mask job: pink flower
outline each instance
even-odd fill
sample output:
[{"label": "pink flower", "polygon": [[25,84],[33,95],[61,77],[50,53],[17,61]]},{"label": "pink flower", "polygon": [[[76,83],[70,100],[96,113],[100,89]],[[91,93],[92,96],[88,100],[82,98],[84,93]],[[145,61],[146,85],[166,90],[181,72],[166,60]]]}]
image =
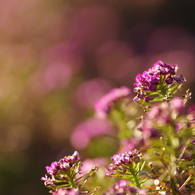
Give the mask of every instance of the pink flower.
[{"label": "pink flower", "polygon": [[78,190],[74,189],[59,189],[58,191],[53,193],[52,195],[79,195],[80,194]]},{"label": "pink flower", "polygon": [[109,121],[105,119],[91,118],[90,118],[85,121],[79,124],[74,130],[71,137],[71,143],[75,148],[80,149],[85,148],[89,143],[91,139],[97,136],[102,135],[109,134],[111,130],[111,126]]},{"label": "pink flower", "polygon": [[115,88],[111,90],[111,91],[106,94],[95,103],[94,108],[98,117],[101,118],[105,118],[108,113],[109,115],[110,110],[114,105],[114,103],[123,98],[128,97],[132,94],[131,93],[130,89],[124,86],[123,86],[119,88]]}]

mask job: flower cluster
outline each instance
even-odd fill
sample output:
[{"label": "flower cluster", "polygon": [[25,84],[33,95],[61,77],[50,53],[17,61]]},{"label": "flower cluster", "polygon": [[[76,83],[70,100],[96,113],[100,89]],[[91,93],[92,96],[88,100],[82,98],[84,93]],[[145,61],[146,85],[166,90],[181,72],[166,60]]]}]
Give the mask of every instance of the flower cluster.
[{"label": "flower cluster", "polygon": [[[184,120],[181,121],[179,117],[184,114],[185,114],[184,109],[185,103],[184,99],[180,98],[174,98],[169,102],[163,102],[158,104],[154,104],[152,108],[146,114],[139,128],[142,130],[144,138],[147,139],[158,136],[160,136],[160,131],[158,131],[164,127],[167,128],[167,125],[172,126],[173,126],[174,129],[177,130],[183,125],[185,125]],[[186,123],[188,122],[186,119]]]},{"label": "flower cluster", "polygon": [[78,190],[72,189],[61,189],[63,188],[60,189],[56,192],[52,193],[52,195],[79,195],[80,194]]},{"label": "flower cluster", "polygon": [[[82,163],[77,151],[71,156],[65,157],[56,162],[51,163],[51,165],[46,167],[47,173],[42,179],[46,186],[50,188],[53,195],[77,195],[81,194],[94,195],[98,189],[99,194],[108,195],[160,195],[166,194],[175,195],[194,194],[195,184],[195,171],[194,167],[195,145],[195,105],[187,106],[187,101],[192,96],[188,89],[183,96],[175,96],[185,79],[182,75],[177,76],[176,73],[178,69],[178,65],[170,65],[159,61],[152,66],[149,70],[144,72],[136,77],[135,90],[137,95],[134,99],[138,104],[130,100],[130,90],[126,87],[116,88],[112,90],[98,101],[95,106],[96,115],[107,120],[112,122],[117,128],[118,134],[108,131],[108,126],[104,126],[100,130],[98,124],[102,119],[97,122],[97,118],[79,127],[73,134],[74,142],[81,149],[79,139],[83,139],[84,146],[87,147],[89,139],[96,137],[98,139],[92,141],[89,150],[95,159],[88,159]],[[97,137],[99,134],[111,136],[108,139],[113,139],[112,142],[103,143],[102,137]],[[109,143],[115,143],[111,150]],[[109,157],[113,163],[107,164]],[[90,177],[94,181],[87,182]],[[104,151],[104,143],[107,148]],[[102,186],[101,190],[96,186]],[[93,191],[87,190],[93,187]],[[94,177],[94,173],[97,173]],[[111,181],[109,182],[109,176]]]},{"label": "flower cluster", "polygon": [[101,118],[104,118],[109,114],[110,110],[116,102],[123,98],[128,97],[132,94],[131,93],[130,89],[124,86],[121,87],[112,89],[112,90],[108,93],[101,98],[96,102],[94,107],[96,112],[97,116]]},{"label": "flower cluster", "polygon": [[114,163],[116,166],[126,165],[130,164],[134,162],[136,163],[140,162],[141,151],[135,149],[131,151],[127,151],[125,152],[120,154],[116,154],[112,157],[111,158],[111,159]]},{"label": "flower cluster", "polygon": [[[86,148],[92,138],[103,135],[107,135],[110,134],[111,130],[111,126],[110,121],[109,121],[106,119],[101,119],[93,117],[94,118],[90,118],[76,126],[72,134],[71,138],[71,142],[75,149],[81,149]],[[82,136],[82,140],[81,138]]]},{"label": "flower cluster", "polygon": [[[178,97],[174,98],[169,102],[163,102],[158,104],[154,104],[152,108],[146,114],[142,122],[139,127],[143,133],[144,140],[145,139],[147,139],[161,136],[165,133],[170,132],[170,128],[171,130],[172,128],[173,132],[179,134],[176,136],[183,136],[186,131],[185,129],[191,127],[189,126],[193,125],[194,119],[194,115],[191,110],[190,112],[188,111],[192,109],[190,106],[187,110],[186,107],[185,100],[181,98]],[[188,135],[188,137],[190,132],[189,130]]]},{"label": "flower cluster", "polygon": [[[180,84],[184,82],[185,78],[181,75],[177,76],[176,73],[178,69],[178,65],[172,65],[166,64],[161,61],[159,61],[153,65],[148,71],[144,71],[142,74],[138,74],[136,77],[136,82],[134,85],[135,87],[134,91],[138,94],[137,95],[133,100],[138,102],[142,100],[146,102],[148,102],[154,99],[155,98],[151,96],[153,95],[161,95],[161,98],[164,98],[164,100],[167,100],[171,94],[172,93],[173,93],[178,86]],[[153,93],[156,92],[158,93]]]},{"label": "flower cluster", "polygon": [[129,185],[127,181],[125,180],[121,180],[118,182],[105,193],[103,194],[106,195],[147,195],[146,191],[142,189],[138,188],[134,186]]},{"label": "flower cluster", "polygon": [[117,177],[126,179],[127,178],[133,182],[135,182],[137,186],[138,187],[142,186],[141,185],[139,181],[139,172],[142,170],[144,163],[142,160],[142,155],[141,151],[135,149],[131,151],[127,151],[123,153],[117,154],[116,154],[110,159],[114,162],[110,164],[109,165],[107,169],[105,169],[106,173],[106,176],[111,177]]},{"label": "flower cluster", "polygon": [[[46,168],[47,174],[43,177],[40,179],[44,181],[44,185],[51,189],[51,190],[56,191],[56,188],[57,190],[59,186],[61,187],[65,186],[64,187],[70,188],[75,187],[74,180],[77,173],[79,173],[80,167],[80,157],[77,151],[76,151],[70,156],[66,156],[58,161],[59,162],[52,162],[50,166],[46,166]],[[59,183],[60,180],[60,185]]]}]

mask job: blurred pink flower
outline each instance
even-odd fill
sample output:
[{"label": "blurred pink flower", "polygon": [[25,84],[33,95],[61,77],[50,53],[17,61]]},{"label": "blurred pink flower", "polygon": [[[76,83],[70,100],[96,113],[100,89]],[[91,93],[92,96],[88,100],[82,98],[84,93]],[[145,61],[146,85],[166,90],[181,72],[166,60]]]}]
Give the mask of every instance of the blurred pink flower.
[{"label": "blurred pink flower", "polygon": [[94,108],[96,112],[97,117],[100,118],[104,118],[109,114],[110,110],[114,105],[114,103],[123,98],[130,97],[131,93],[131,90],[127,87],[125,86],[123,86],[119,88],[114,88],[95,102]]},{"label": "blurred pink flower", "polygon": [[175,25],[167,25],[169,26],[164,26],[160,28],[157,28],[151,35],[148,40],[147,49],[148,51],[156,53],[160,52],[171,51],[175,43],[182,38],[182,37],[187,35],[187,31],[183,28],[179,26]]},{"label": "blurred pink flower", "polygon": [[129,139],[125,139],[121,140],[121,144],[120,144],[121,146],[119,152],[120,153],[122,153],[126,151],[135,149],[136,148],[141,148],[139,147],[144,146],[144,142],[142,138],[143,137],[137,137],[139,138],[135,137],[133,137]]},{"label": "blurred pink flower", "polygon": [[183,109],[184,111],[185,102],[182,98],[177,97],[173,98],[170,102],[170,105],[172,110],[178,113],[182,111]]},{"label": "blurred pink flower", "polygon": [[100,78],[97,78],[81,83],[77,89],[76,90],[74,94],[74,98],[75,100],[80,106],[85,107],[93,107],[94,103],[109,90],[111,89],[111,87],[109,83],[105,80]]},{"label": "blurred pink flower", "polygon": [[60,63],[54,63],[47,66],[40,68],[32,77],[30,81],[30,85],[31,89],[36,95],[40,94],[41,95],[47,94],[49,92],[53,90],[57,90],[65,88],[69,84],[72,74],[70,67]]},{"label": "blurred pink flower", "polygon": [[114,79],[123,79],[128,77],[128,79],[132,71],[138,67],[134,65],[137,63],[135,62],[134,64],[135,59],[134,58],[134,53],[131,48],[130,46],[123,42],[117,41],[108,41],[101,45],[100,46],[96,51],[96,62],[97,68],[100,74],[106,77]]},{"label": "blurred pink flower", "polygon": [[63,64],[57,63],[53,63],[44,70],[43,76],[43,80],[46,85],[48,89],[56,89],[66,87],[69,82],[71,75],[71,70],[69,66],[64,66]]},{"label": "blurred pink flower", "polygon": [[100,157],[100,158],[91,159],[87,159],[83,161],[81,169],[82,173],[82,174],[86,174],[88,172],[92,169],[94,169],[95,166],[102,167],[100,166],[105,166],[107,163],[107,159],[105,158]]},{"label": "blurred pink flower", "polygon": [[80,10],[75,13],[75,16],[72,21],[72,25],[70,27],[70,39],[77,41],[82,47],[86,52],[92,51],[100,44],[104,43],[106,41],[112,40],[116,38],[118,34],[119,28],[119,21],[118,17],[113,9],[107,7],[101,6],[96,6],[98,5],[94,6],[89,6],[84,8]]},{"label": "blurred pink flower", "polygon": [[89,143],[92,138],[96,137],[96,136],[109,134],[111,130],[111,125],[108,120],[104,119],[90,118],[85,121],[79,124],[74,130],[71,137],[71,145],[77,149],[82,149],[86,147]]},{"label": "blurred pink flower", "polygon": [[51,194],[54,195],[79,195],[80,193],[78,190],[74,189],[65,189],[62,188],[58,189],[58,191]]},{"label": "blurred pink flower", "polygon": [[47,65],[50,64],[56,63],[57,64],[62,64],[69,67],[70,68],[72,72],[78,71],[82,65],[83,61],[83,58],[81,50],[76,42],[70,42],[66,41],[68,42],[62,42],[47,49],[43,55],[43,64]]},{"label": "blurred pink flower", "polygon": [[66,88],[70,81],[72,74],[79,70],[82,65],[83,61],[82,59],[82,55],[77,45],[77,44],[69,42],[64,42],[47,49],[43,55],[42,60],[42,66],[35,72],[30,81],[30,84],[33,91],[37,94],[44,94],[49,92],[52,90]]}]

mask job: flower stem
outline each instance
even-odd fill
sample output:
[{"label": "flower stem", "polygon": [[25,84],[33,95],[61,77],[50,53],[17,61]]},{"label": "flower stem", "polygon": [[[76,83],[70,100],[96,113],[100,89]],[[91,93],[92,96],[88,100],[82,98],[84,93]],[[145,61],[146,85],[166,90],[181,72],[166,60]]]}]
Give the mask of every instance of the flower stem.
[{"label": "flower stem", "polygon": [[69,181],[71,187],[73,188],[77,188],[77,184],[76,186],[74,179],[70,176],[72,175],[67,174]]},{"label": "flower stem", "polygon": [[138,188],[141,188],[141,186],[139,182],[139,180],[137,176],[137,172],[136,174],[132,166],[130,167],[130,171],[133,177],[135,183]]},{"label": "flower stem", "polygon": [[172,195],[177,195],[177,190],[175,182],[173,178],[171,178],[171,185]]},{"label": "flower stem", "polygon": [[134,180],[135,183],[138,188],[141,188],[141,186],[137,177],[136,174],[134,174],[132,173]]}]

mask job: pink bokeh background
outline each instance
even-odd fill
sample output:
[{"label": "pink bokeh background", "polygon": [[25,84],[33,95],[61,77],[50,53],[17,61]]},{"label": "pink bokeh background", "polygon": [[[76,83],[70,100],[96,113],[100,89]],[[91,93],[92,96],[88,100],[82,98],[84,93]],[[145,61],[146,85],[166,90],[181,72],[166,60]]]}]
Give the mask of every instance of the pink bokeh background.
[{"label": "pink bokeh background", "polygon": [[117,1],[113,0],[103,1],[93,1],[89,0],[77,1],[28,0],[24,1],[18,0],[0,1],[0,136],[0,195],[38,194],[49,194],[39,179],[45,172],[44,167],[52,161],[56,160],[62,156],[71,154],[76,146],[83,157],[88,157],[84,145],[80,147],[70,143],[82,137],[84,144],[96,133],[103,131],[109,133],[113,129],[104,121],[98,122],[94,117],[93,104],[103,95],[113,88],[125,85],[132,89],[137,73],[142,72],[158,60],[171,64],[179,64],[179,72],[187,78],[186,87],[194,91],[195,32],[193,1],[179,2],[164,0],[149,0]]}]

